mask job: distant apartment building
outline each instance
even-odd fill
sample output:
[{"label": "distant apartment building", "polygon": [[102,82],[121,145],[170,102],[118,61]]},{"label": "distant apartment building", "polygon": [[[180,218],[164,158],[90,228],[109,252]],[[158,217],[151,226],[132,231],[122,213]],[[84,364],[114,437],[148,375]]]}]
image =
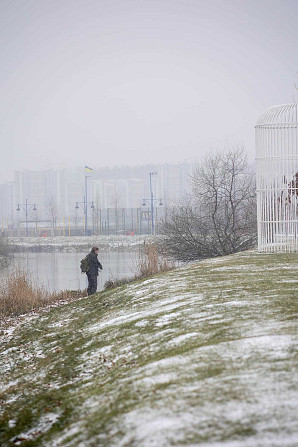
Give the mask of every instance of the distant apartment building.
[{"label": "distant apartment building", "polygon": [[15,196],[15,186],[14,182],[8,182],[0,185],[0,217],[1,225],[9,226],[13,225],[13,223],[16,217]]},{"label": "distant apartment building", "polygon": [[142,202],[144,198],[145,194],[144,182],[142,179],[134,178],[130,178],[132,179],[128,179],[128,208],[138,208]]},{"label": "distant apartment building", "polygon": [[[60,219],[70,216],[75,216],[76,212],[76,205],[78,202],[78,206],[82,208],[83,205],[85,192],[84,191],[85,174],[83,168],[79,168],[73,169],[69,168],[56,171],[56,192],[55,197],[56,197],[59,214]],[[89,198],[86,199],[89,201]]]},{"label": "distant apartment building", "polygon": [[[18,219],[22,219],[26,202],[27,201],[29,217],[32,220],[49,220],[49,201],[56,196],[57,189],[56,186],[56,173],[54,170],[40,171],[33,171],[25,170],[23,171],[16,171],[14,183],[15,187],[15,198],[14,205],[16,209],[19,204]],[[32,210],[35,204],[36,211]]]},{"label": "distant apartment building", "polygon": [[[151,199],[150,180],[154,199],[154,204],[158,207],[159,201],[166,206],[174,206],[189,190],[189,174],[193,166],[186,163],[179,164],[151,165],[147,166],[99,169],[86,173],[84,168],[67,168],[58,170],[32,171],[28,170],[16,171],[14,181],[0,185],[0,219],[10,221],[12,225],[24,220],[24,207],[26,200],[30,207],[28,218],[49,224],[54,219],[59,222],[68,222],[72,224],[81,225],[84,219],[84,203],[86,199],[86,184],[87,188],[88,213],[90,217],[95,210],[114,209],[141,209],[145,201],[148,208]],[[34,203],[37,211],[33,210]],[[16,210],[19,204],[19,211]],[[150,177],[149,173],[154,173]]]},{"label": "distant apartment building", "polygon": [[178,202],[190,189],[189,180],[189,175],[192,168],[190,164],[185,163],[181,164],[165,164],[160,167],[160,174],[161,178],[160,182],[162,187],[161,195],[165,204],[172,206]]},{"label": "distant apartment building", "polygon": [[129,178],[127,179],[115,179],[95,180],[91,181],[91,196],[94,203],[103,208],[139,208],[144,197],[144,181],[140,179]]}]

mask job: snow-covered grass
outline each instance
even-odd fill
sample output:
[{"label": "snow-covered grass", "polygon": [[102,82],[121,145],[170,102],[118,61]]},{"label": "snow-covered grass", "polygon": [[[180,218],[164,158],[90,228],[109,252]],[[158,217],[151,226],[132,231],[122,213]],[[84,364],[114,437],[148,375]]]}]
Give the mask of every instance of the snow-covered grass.
[{"label": "snow-covered grass", "polygon": [[142,245],[145,241],[149,243],[155,239],[151,236],[144,235],[142,236],[106,236],[100,235],[98,236],[77,236],[35,237],[7,238],[7,241],[11,249],[18,251],[22,250],[35,251],[68,251],[73,252],[88,249],[90,250],[92,246],[99,246],[100,251],[107,250],[117,250],[138,247]]},{"label": "snow-covered grass", "polygon": [[268,255],[245,251],[236,255],[199,262],[141,281],[75,301],[23,319],[14,327],[2,329],[2,352],[0,360],[1,392],[0,445],[45,446],[165,447],[176,446],[241,447],[294,447],[298,444],[297,415],[298,392],[297,373],[297,301],[298,271],[297,254]]}]

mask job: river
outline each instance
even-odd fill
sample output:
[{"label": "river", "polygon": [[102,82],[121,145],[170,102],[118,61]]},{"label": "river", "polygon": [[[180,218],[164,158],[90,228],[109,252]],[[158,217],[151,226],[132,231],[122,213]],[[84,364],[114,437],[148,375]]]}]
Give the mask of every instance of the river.
[{"label": "river", "polygon": [[[83,257],[86,256],[86,252],[67,253],[67,252],[27,252],[16,254],[7,267],[1,268],[1,277],[18,268],[22,269],[29,273],[36,284],[45,286],[49,291],[55,291],[68,289],[72,290],[85,289],[87,285],[87,281],[86,274],[82,274],[80,270],[80,262]],[[98,291],[103,290],[105,282],[110,279],[121,278],[133,276],[137,272],[138,255],[138,251],[134,250],[118,251],[112,250],[100,253],[98,258],[103,266],[103,270],[99,271],[98,284]]]}]

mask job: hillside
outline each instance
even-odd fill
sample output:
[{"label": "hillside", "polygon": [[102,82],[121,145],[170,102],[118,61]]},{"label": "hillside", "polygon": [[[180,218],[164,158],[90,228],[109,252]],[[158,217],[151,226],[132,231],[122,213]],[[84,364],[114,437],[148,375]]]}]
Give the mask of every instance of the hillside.
[{"label": "hillside", "polygon": [[17,445],[26,446],[135,447],[214,446],[237,447],[296,446],[298,442],[297,417],[298,388],[297,379],[297,325],[298,271],[297,254],[266,255],[253,252],[245,252],[236,255],[198,262],[153,278],[75,301],[25,318],[14,328],[2,330],[0,366],[1,388],[0,445],[5,446]]}]

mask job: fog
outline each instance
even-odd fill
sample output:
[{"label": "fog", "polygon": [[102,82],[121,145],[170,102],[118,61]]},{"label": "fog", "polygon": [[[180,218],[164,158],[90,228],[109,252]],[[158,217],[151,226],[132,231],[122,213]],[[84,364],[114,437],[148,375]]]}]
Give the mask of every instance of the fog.
[{"label": "fog", "polygon": [[141,0],[0,0],[1,118],[0,143],[1,151],[0,182],[12,179],[15,169],[38,169],[82,166],[86,164],[96,169],[105,166],[176,162],[199,157],[212,148],[221,148],[228,144],[244,144],[252,160],[254,156],[254,126],[261,113],[271,105],[292,102],[295,94],[294,81],[297,85],[298,4],[296,0]]}]

